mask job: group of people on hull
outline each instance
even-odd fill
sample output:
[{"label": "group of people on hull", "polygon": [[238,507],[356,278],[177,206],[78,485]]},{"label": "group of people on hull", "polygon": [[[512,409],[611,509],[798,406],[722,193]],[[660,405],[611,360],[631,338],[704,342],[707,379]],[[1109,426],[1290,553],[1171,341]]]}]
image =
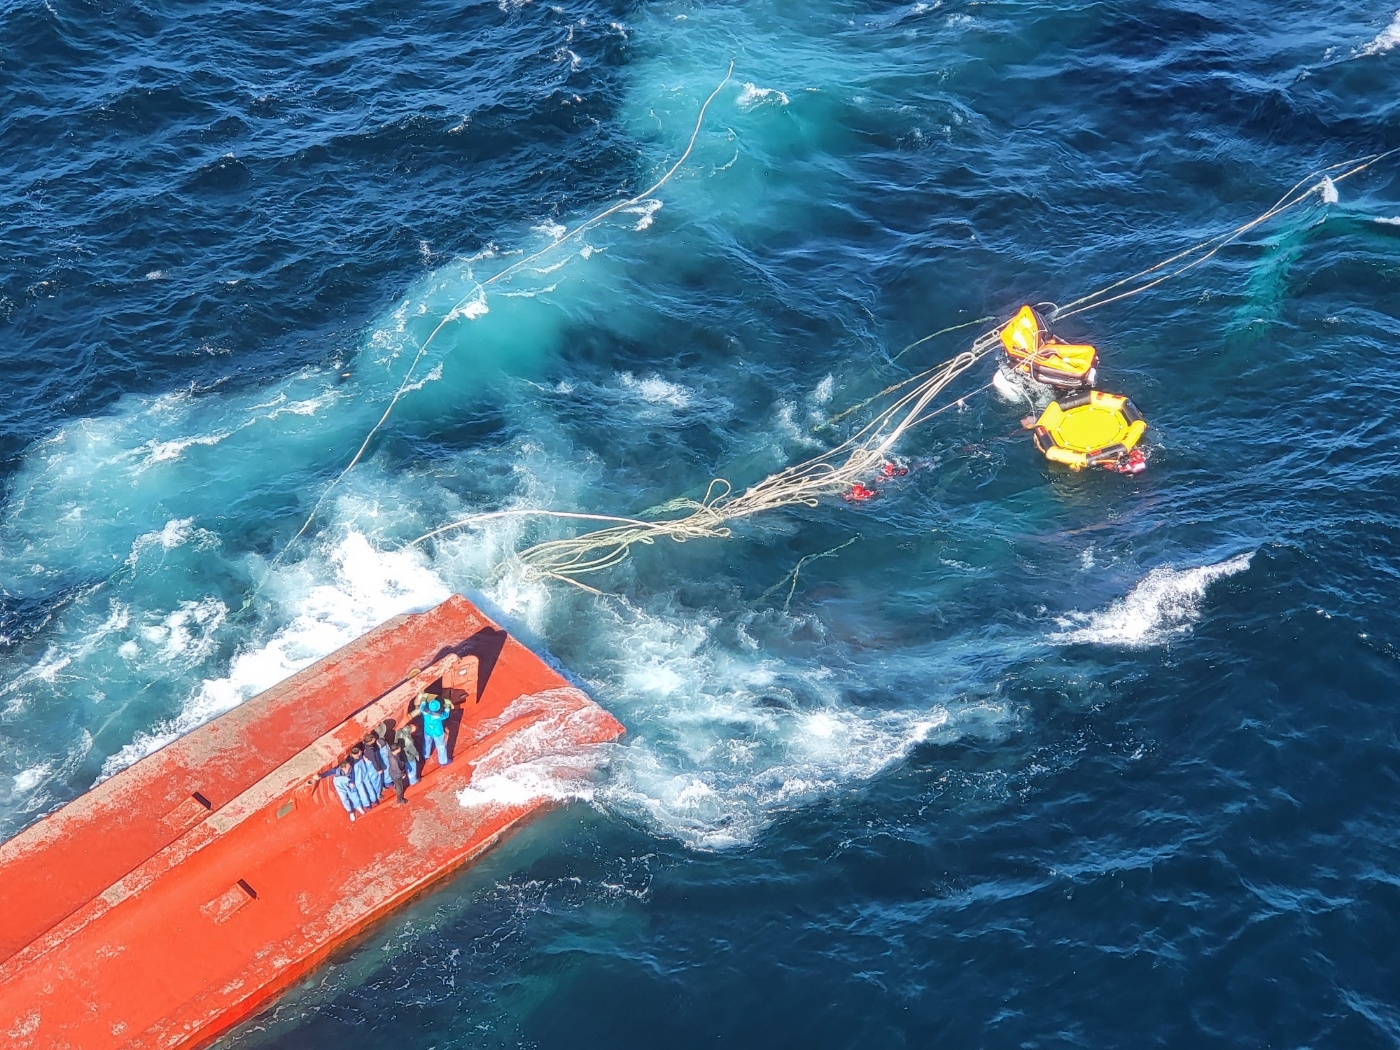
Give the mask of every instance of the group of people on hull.
[{"label": "group of people on hull", "polygon": [[[335,767],[312,778],[312,784],[329,777],[336,794],[352,822],[378,803],[383,792],[392,786],[399,804],[406,803],[407,788],[418,783],[419,775],[428,754],[435,754],[439,765],[445,766],[451,763],[446,734],[446,724],[454,705],[445,698],[420,692],[403,723],[389,738],[388,723],[382,722],[363,738]],[[420,719],[423,725],[424,753],[420,753],[414,735],[413,721]]]}]

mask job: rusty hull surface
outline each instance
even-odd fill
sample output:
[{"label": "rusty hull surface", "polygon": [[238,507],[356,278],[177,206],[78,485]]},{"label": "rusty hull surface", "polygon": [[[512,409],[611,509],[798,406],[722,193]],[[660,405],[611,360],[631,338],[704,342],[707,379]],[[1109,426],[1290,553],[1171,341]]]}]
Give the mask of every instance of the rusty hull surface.
[{"label": "rusty hull surface", "polygon": [[[463,807],[456,798],[483,758],[493,769],[540,754],[580,749],[620,737],[623,726],[458,595],[430,611],[397,618],[109,779],[0,846],[0,884],[7,907],[0,929],[0,1043],[11,1050],[140,1050],[200,1046],[247,1016],[359,930],[485,849],[505,830],[546,803]],[[351,823],[327,780],[307,785],[381,720],[402,724],[409,699],[430,685],[445,689],[458,704],[448,728],[454,761],[445,768],[428,758],[423,777],[400,806],[390,790],[369,814]]]}]

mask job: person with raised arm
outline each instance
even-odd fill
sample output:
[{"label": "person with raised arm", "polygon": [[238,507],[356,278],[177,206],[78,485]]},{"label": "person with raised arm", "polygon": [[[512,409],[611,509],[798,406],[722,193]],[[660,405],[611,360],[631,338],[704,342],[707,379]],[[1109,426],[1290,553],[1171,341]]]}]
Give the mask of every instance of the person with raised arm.
[{"label": "person with raised arm", "polygon": [[444,698],[429,695],[425,691],[417,697],[415,708],[409,715],[407,721],[412,721],[421,717],[423,725],[425,741],[425,752],[436,753],[440,767],[451,764],[446,735],[446,723],[453,709],[452,703]]}]

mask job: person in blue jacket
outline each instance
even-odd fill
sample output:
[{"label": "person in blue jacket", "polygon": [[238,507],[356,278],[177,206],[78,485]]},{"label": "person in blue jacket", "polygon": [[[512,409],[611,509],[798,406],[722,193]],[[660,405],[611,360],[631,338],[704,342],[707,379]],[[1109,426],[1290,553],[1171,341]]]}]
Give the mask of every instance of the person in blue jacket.
[{"label": "person in blue jacket", "polygon": [[381,722],[372,732],[365,735],[362,742],[366,754],[373,762],[380,773],[382,780],[382,790],[392,786],[392,779],[389,762],[390,746],[387,736],[387,726]]},{"label": "person in blue jacket", "polygon": [[363,807],[367,810],[377,803],[383,788],[383,776],[381,771],[361,744],[355,744],[350,751],[350,758],[353,764],[354,782],[359,792]]},{"label": "person in blue jacket", "polygon": [[361,796],[354,779],[353,763],[349,759],[345,759],[339,765],[311,779],[311,783],[328,778],[332,778],[332,784],[337,795],[352,822],[356,820],[357,815],[363,815],[365,811],[361,801]]},{"label": "person in blue jacket", "polygon": [[452,764],[448,750],[445,726],[453,708],[451,701],[424,693],[419,695],[416,710],[408,716],[408,721],[421,717],[423,724],[425,740],[425,752],[435,752],[441,766]]}]

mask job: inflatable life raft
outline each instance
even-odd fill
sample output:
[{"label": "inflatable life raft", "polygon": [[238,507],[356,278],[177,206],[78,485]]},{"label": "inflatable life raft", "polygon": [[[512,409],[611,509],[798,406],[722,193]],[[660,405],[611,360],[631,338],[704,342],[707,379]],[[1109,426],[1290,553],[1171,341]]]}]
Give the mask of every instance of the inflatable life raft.
[{"label": "inflatable life raft", "polygon": [[1123,473],[1138,473],[1145,469],[1145,457],[1137,447],[1148,425],[1132,402],[1125,397],[1096,390],[1087,390],[1050,404],[1038,418],[1025,421],[1037,447],[1050,461],[1063,464],[1077,471],[1095,465]]},{"label": "inflatable life raft", "polygon": [[1042,317],[1030,305],[1023,305],[1016,315],[1001,329],[1000,336],[1010,367],[1036,381],[1058,389],[1075,390],[1094,386],[1098,356],[1096,348],[1087,344],[1068,344],[1057,340]]}]

